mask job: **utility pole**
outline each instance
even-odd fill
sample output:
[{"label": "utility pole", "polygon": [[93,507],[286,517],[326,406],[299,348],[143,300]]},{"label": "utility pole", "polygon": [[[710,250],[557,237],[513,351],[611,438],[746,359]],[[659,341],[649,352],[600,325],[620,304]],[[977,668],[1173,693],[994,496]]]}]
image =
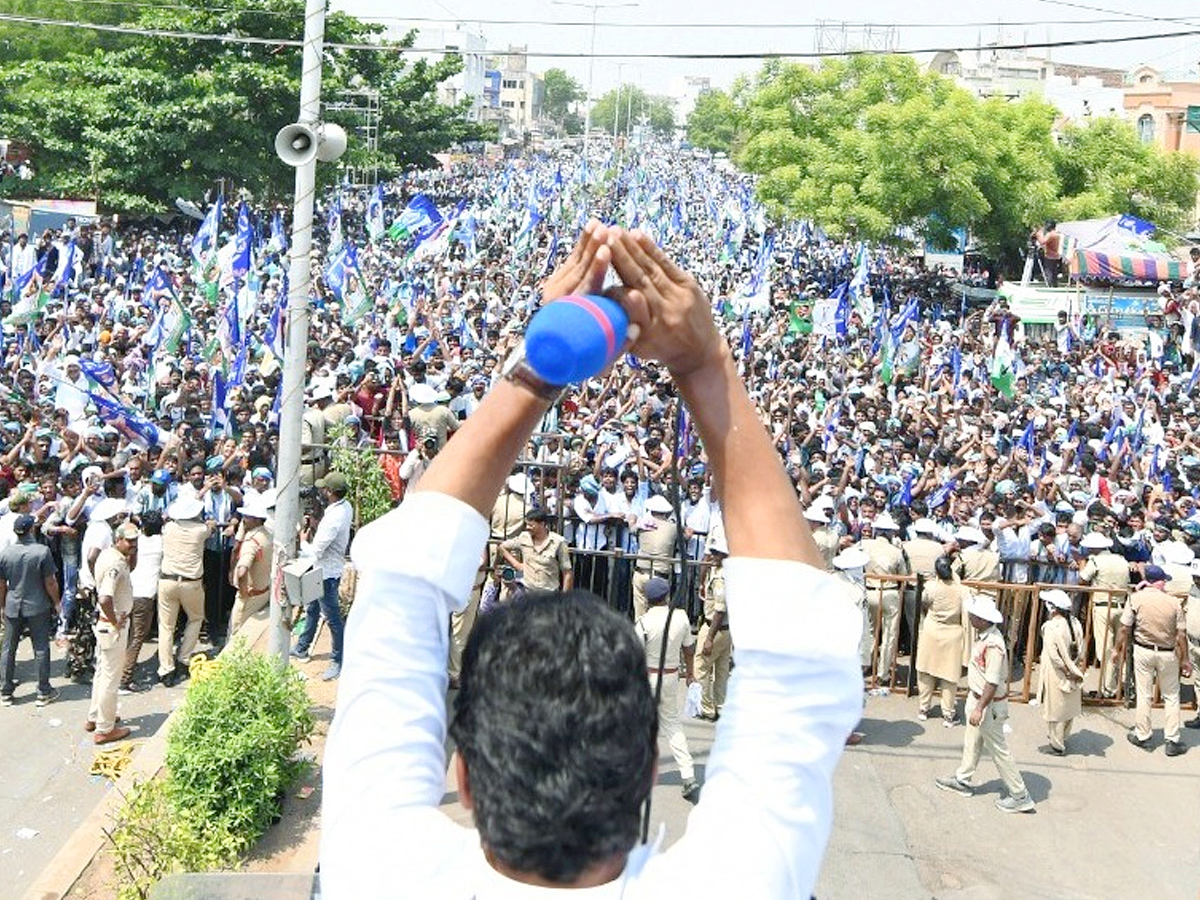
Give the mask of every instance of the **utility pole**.
[{"label": "utility pole", "polygon": [[277,494],[270,595],[269,653],[286,661],[290,646],[290,627],[287,595],[284,587],[283,568],[295,556],[300,513],[299,481],[301,452],[301,423],[303,414],[310,307],[312,232],[317,159],[332,163],[345,149],[345,134],[336,126],[324,126],[321,121],[322,54],[327,0],[306,0],[299,121],[282,129],[275,139],[276,153],[296,170],[287,308],[287,340],[283,362],[279,446],[277,462]]},{"label": "utility pole", "polygon": [[553,5],[577,7],[590,10],[592,14],[589,59],[587,94],[585,105],[585,122],[583,155],[587,158],[590,141],[591,109],[593,98],[595,47],[598,9],[611,9],[633,7],[639,6],[639,2],[604,3],[592,2],[593,3],[575,2],[568,0],[552,0]]}]

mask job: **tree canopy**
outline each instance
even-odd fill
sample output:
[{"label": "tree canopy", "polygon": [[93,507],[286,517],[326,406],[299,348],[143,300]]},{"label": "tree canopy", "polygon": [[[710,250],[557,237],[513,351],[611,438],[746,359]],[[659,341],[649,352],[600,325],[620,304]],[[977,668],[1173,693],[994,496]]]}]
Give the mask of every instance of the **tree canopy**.
[{"label": "tree canopy", "polygon": [[675,128],[674,108],[669,98],[649,95],[636,85],[624,85],[601,96],[593,105],[591,117],[593,126],[611,133],[614,129],[614,117],[616,121],[617,134],[628,134],[630,130],[630,113],[633,125],[642,124],[643,118],[652,132],[662,135],[670,135]]},{"label": "tree canopy", "polygon": [[543,74],[543,100],[542,107],[544,115],[567,133],[579,133],[582,129],[582,120],[573,110],[574,105],[584,99],[586,95],[580,83],[561,68],[551,68]]},{"label": "tree canopy", "polygon": [[733,152],[737,138],[742,110],[730,94],[718,89],[703,91],[698,97],[696,103],[686,122],[687,139],[695,146],[712,151]]},{"label": "tree canopy", "polygon": [[[82,41],[78,53],[62,43],[46,45],[41,59],[23,52],[0,63],[0,117],[9,136],[32,147],[37,178],[20,186],[27,192],[98,197],[105,208],[132,210],[157,208],[177,196],[197,197],[221,180],[263,196],[287,196],[295,176],[274,156],[273,135],[298,114],[300,47],[125,35],[115,47]],[[378,42],[382,26],[364,23],[340,12],[327,16],[323,95],[327,103],[348,88],[378,91],[380,99],[379,166],[387,173],[432,162],[430,154],[481,135],[479,127],[465,121],[460,110],[437,102],[436,85],[459,70],[462,61],[450,55],[437,62],[409,61],[402,52],[332,49],[330,44]],[[143,28],[288,40],[302,37],[303,0],[246,0],[236,7],[132,6],[130,24]],[[339,113],[328,117],[344,126],[352,138],[347,162],[366,163],[366,148],[354,138],[354,121]],[[318,169],[326,179],[338,176],[331,166]],[[412,33],[394,47],[398,50],[412,46]]]},{"label": "tree canopy", "polygon": [[1136,211],[1167,227],[1176,227],[1196,200],[1196,161],[1139,144],[1131,126],[1117,119],[1099,120],[1087,127],[1066,129],[1058,146],[1053,135],[1058,112],[1042,100],[979,99],[943,76],[925,72],[909,57],[865,55],[825,61],[818,69],[771,60],[746,87],[730,96],[704,94],[688,124],[702,146],[732,146],[742,167],[760,175],[759,194],[770,210],[813,220],[834,234],[851,233],[874,240],[888,240],[904,227],[939,241],[952,229],[967,226],[988,249],[998,251],[1022,242],[1030,225],[1056,213],[1059,218]]}]

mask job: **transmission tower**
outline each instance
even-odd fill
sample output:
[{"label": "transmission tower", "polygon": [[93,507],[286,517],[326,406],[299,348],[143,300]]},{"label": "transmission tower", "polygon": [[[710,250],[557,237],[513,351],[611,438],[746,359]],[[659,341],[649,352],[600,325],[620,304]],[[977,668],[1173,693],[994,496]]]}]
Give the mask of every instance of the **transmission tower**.
[{"label": "transmission tower", "polygon": [[325,111],[341,113],[344,117],[346,130],[355,132],[360,136],[368,152],[370,162],[364,167],[347,166],[345,172],[346,179],[354,188],[373,188],[378,181],[378,150],[380,111],[380,93],[375,89],[351,89],[340,93],[337,100],[324,104]]},{"label": "transmission tower", "polygon": [[817,25],[814,35],[814,51],[818,53],[840,55],[856,52],[893,53],[897,51],[899,46],[899,34],[897,25],[886,25],[867,23],[853,23],[842,21],[821,19],[817,21]]}]

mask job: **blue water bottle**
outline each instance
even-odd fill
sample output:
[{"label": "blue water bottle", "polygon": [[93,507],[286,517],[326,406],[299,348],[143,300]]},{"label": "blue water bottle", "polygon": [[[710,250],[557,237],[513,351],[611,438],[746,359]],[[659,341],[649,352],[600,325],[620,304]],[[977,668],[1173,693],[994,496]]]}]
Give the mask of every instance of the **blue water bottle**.
[{"label": "blue water bottle", "polygon": [[593,295],[575,296],[571,295],[550,303],[536,313],[528,326],[525,337],[526,358],[537,375],[551,385],[563,385],[581,382],[603,371],[620,353],[626,341],[629,317],[618,303],[605,297]]}]

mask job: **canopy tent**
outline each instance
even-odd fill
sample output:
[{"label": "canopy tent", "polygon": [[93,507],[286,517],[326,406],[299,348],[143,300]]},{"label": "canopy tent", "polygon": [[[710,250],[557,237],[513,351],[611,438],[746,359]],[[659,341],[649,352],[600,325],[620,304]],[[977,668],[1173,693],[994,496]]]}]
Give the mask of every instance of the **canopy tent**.
[{"label": "canopy tent", "polygon": [[1063,237],[1063,259],[1067,259],[1072,277],[1125,281],[1171,281],[1185,278],[1184,267],[1179,259],[1171,255],[1164,245],[1153,240],[1154,225],[1132,216],[1112,216],[1107,218],[1060,223],[1057,230]]}]

